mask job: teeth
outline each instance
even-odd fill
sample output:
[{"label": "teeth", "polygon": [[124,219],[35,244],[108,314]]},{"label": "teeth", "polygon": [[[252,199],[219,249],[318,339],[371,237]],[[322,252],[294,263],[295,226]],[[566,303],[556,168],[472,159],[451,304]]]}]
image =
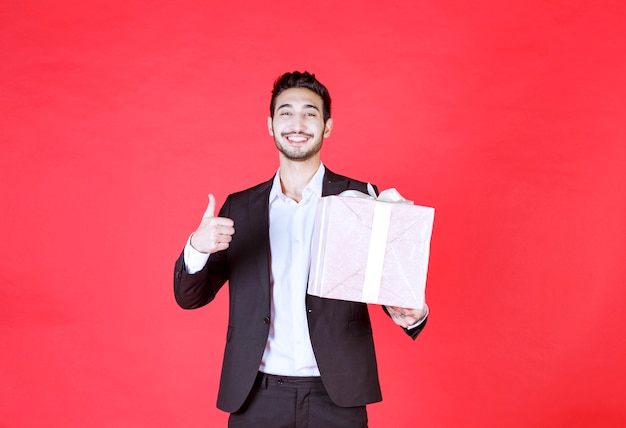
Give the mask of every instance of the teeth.
[{"label": "teeth", "polygon": [[301,142],[306,141],[306,138],[302,137],[290,137],[289,140],[295,142]]}]

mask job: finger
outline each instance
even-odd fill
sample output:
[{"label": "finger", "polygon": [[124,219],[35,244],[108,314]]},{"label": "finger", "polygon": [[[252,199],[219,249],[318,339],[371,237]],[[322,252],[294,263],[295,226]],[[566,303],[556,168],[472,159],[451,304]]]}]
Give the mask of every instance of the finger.
[{"label": "finger", "polygon": [[221,236],[229,236],[234,234],[234,228],[232,227],[218,224],[218,221],[223,219],[219,217],[214,217],[212,223],[213,223],[210,227],[210,232],[212,237],[217,238]]},{"label": "finger", "polygon": [[390,307],[388,307],[390,314],[397,317],[401,317],[402,313],[401,308],[394,306]]},{"label": "finger", "polygon": [[205,212],[203,217],[207,218],[208,217],[214,217],[215,209],[215,198],[213,194],[209,194],[208,197],[209,200],[207,209]]},{"label": "finger", "polygon": [[224,243],[229,244],[232,240],[232,236],[230,235],[220,235],[216,238],[216,242],[219,244],[223,244]]},{"label": "finger", "polygon": [[410,324],[408,324],[406,319],[400,316],[395,315],[393,316],[392,317],[393,321],[398,325],[404,328],[405,328]]},{"label": "finger", "polygon": [[221,231],[223,230],[225,232],[232,231],[231,234],[234,233],[234,222],[232,219],[224,217],[213,217],[213,219],[212,223],[216,228],[217,229]]}]

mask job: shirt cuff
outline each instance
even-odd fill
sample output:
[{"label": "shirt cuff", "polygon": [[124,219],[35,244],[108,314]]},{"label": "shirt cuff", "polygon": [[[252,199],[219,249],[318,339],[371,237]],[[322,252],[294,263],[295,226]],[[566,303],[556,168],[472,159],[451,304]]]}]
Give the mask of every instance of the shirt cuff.
[{"label": "shirt cuff", "polygon": [[184,251],[184,260],[187,274],[194,274],[198,272],[203,269],[207,262],[209,258],[209,253],[203,253],[195,249],[191,244],[191,234],[185,246]]},{"label": "shirt cuff", "polygon": [[419,326],[425,321],[429,314],[429,308],[427,304],[425,302],[424,304],[426,308],[426,313],[422,318],[412,325],[409,326],[405,329],[409,330],[415,328]]}]

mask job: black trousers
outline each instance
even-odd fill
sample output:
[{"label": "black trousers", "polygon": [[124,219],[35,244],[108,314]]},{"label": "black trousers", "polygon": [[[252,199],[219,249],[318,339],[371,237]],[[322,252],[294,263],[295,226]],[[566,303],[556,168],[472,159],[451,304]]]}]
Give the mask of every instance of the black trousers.
[{"label": "black trousers", "polygon": [[240,410],[230,415],[228,424],[228,428],[367,428],[367,414],[365,406],[353,407],[341,407],[334,404],[328,395],[319,377],[291,377],[271,375],[259,373],[254,386],[248,398]]}]

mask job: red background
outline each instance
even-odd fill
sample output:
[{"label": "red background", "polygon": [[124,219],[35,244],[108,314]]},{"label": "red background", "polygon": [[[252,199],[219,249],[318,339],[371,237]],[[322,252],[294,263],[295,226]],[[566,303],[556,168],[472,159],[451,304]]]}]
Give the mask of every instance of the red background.
[{"label": "red background", "polygon": [[328,86],[334,99],[335,130],[324,148],[323,160],[332,170],[376,183],[380,188],[397,187],[406,197],[436,208],[427,293],[432,318],[422,336],[414,344],[376,308],[372,308],[384,401],[369,408],[372,427],[614,427],[626,425],[625,315],[626,183],[626,8],[621,1],[501,1],[337,2],[176,2],[59,0],[0,3],[0,194],[2,218],[0,225],[0,427],[223,427],[227,416],[214,408],[226,326],[226,293],[201,311],[183,311],[176,306],[172,292],[172,264],[206,207],[206,194],[214,191],[220,204],[228,193],[270,178],[277,167],[277,155],[266,129],[271,83],[282,71],[310,70]]}]

